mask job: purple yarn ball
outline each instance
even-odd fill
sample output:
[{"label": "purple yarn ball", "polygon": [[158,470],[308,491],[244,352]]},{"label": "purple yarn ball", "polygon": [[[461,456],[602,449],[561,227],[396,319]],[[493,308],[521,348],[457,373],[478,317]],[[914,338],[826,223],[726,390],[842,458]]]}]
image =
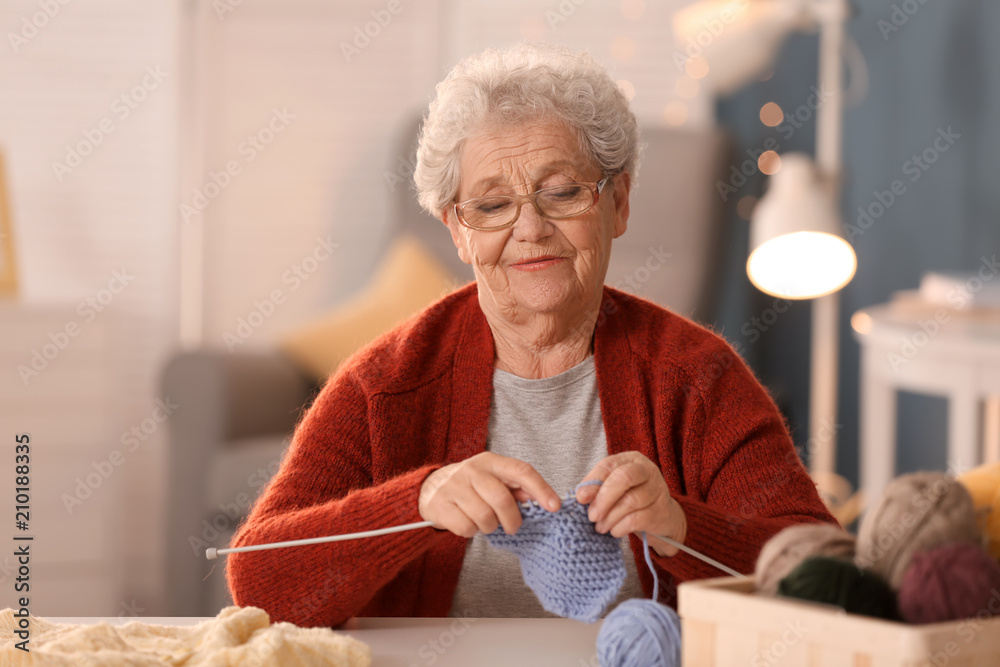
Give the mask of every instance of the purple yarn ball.
[{"label": "purple yarn ball", "polygon": [[1000,565],[981,547],[966,543],[954,543],[915,553],[910,564],[903,575],[898,594],[898,607],[903,618],[911,623],[920,624],[944,622],[974,617],[987,618],[995,614],[993,607],[1000,609],[1000,600],[994,602],[991,598],[1000,587]]}]

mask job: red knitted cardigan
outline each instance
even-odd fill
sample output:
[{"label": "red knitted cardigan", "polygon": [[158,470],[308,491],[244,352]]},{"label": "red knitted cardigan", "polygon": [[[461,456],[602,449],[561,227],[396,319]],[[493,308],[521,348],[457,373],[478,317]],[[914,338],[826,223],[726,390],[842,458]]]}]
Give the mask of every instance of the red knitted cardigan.
[{"label": "red knitted cardigan", "polygon": [[[432,470],[485,451],[494,359],[493,336],[479,304],[475,282],[450,293],[355,354],[332,375],[298,424],[280,467],[233,538],[232,547],[369,530],[420,521],[417,493]],[[752,571],[762,545],[783,527],[800,522],[833,522],[797,454],[778,409],[743,361],[721,337],[653,303],[605,286],[593,342],[598,389],[609,454],[636,449],[658,464],[671,491],[688,516],[687,545],[747,574]],[[340,625],[352,616],[447,616],[466,550],[466,539],[444,531],[426,528],[381,537],[228,555],[226,577],[235,604],[266,609],[273,622],[288,621],[303,627]],[[720,575],[714,568],[684,553],[664,558],[651,552],[660,577],[660,600],[676,606],[676,583]],[[640,538],[629,536],[644,592],[651,597],[652,578],[643,559]]]}]

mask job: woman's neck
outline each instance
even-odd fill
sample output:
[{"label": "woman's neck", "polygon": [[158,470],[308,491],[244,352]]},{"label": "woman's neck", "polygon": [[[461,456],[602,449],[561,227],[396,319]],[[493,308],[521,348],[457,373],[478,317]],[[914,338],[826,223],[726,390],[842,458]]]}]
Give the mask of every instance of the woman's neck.
[{"label": "woman's neck", "polygon": [[569,320],[562,314],[535,314],[519,322],[485,313],[494,339],[495,357],[495,367],[523,378],[538,379],[555,376],[579,364],[592,354],[592,342],[598,309],[592,308]]}]

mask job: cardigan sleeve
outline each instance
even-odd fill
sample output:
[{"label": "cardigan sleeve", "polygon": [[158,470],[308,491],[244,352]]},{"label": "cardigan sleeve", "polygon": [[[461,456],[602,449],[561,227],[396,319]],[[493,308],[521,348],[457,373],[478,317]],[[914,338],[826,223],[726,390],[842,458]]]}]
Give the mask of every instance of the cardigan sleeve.
[{"label": "cardigan sleeve", "polygon": [[[785,527],[796,523],[823,522],[836,523],[820,498],[815,485],[800,460],[777,406],[734,350],[728,346],[714,355],[714,362],[689,375],[690,383],[682,393],[681,456],[685,493],[674,496],[687,515],[686,545],[743,573],[752,573],[761,548],[768,539]],[[726,575],[717,569],[681,551],[673,557],[654,556],[655,561],[679,581]]]},{"label": "cardigan sleeve", "polygon": [[[417,500],[423,480],[440,465],[425,465],[378,484],[372,484],[367,397],[347,370],[337,373],[325,386],[296,429],[280,468],[233,537],[233,547],[371,530],[421,521]],[[428,550],[445,532],[428,527],[415,530],[364,539],[232,554],[228,555],[227,580],[234,602],[241,606],[252,605],[266,610],[274,622],[288,621],[303,627],[339,625],[355,614],[405,566]]]}]

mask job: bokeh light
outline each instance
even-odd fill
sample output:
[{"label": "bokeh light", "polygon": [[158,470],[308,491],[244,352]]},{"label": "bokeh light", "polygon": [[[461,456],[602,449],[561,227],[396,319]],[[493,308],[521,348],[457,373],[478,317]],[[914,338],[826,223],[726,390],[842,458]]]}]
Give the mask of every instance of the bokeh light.
[{"label": "bokeh light", "polygon": [[707,60],[701,56],[697,56],[692,58],[689,58],[685,65],[685,70],[688,76],[694,79],[701,79],[708,75],[709,67]]},{"label": "bokeh light", "polygon": [[784,119],[784,113],[778,104],[774,102],[769,102],[764,105],[761,108],[759,116],[761,121],[767,126],[774,127],[780,124]]},{"label": "bokeh light", "polygon": [[770,150],[762,153],[758,159],[758,166],[762,173],[769,175],[776,174],[781,168],[781,157],[774,151]]},{"label": "bokeh light", "polygon": [[669,125],[675,127],[683,125],[686,121],[689,113],[687,105],[682,102],[675,101],[667,104],[664,110],[664,118]]},{"label": "bokeh light", "polygon": [[610,46],[611,55],[616,59],[623,61],[631,59],[634,55],[636,50],[636,46],[634,41],[628,37],[620,36],[613,40]]},{"label": "bokeh light", "polygon": [[634,84],[628,80],[624,79],[620,79],[616,83],[627,99],[631,101],[634,97],[635,93],[635,89]]},{"label": "bokeh light", "polygon": [[746,195],[737,202],[736,209],[738,216],[746,220],[750,220],[754,209],[758,201],[758,197],[751,195]]}]

